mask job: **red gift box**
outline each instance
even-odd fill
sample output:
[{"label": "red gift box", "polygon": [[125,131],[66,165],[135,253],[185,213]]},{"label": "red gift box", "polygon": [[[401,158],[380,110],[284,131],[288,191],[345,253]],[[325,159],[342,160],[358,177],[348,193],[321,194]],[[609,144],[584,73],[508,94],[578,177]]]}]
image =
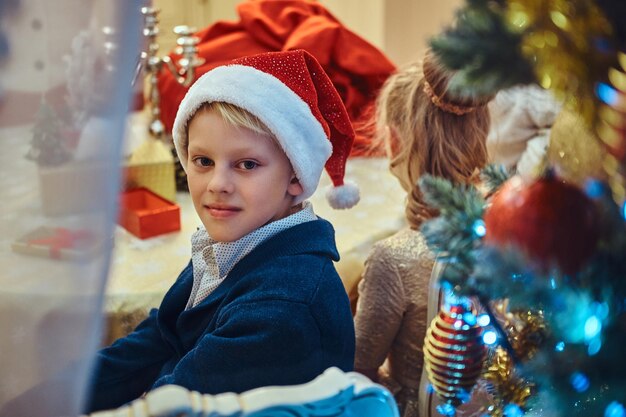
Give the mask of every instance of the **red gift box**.
[{"label": "red gift box", "polygon": [[42,226],[27,234],[16,241],[11,245],[14,251],[20,253],[45,257],[54,259],[69,260],[77,260],[86,258],[96,253],[101,246],[99,244],[95,234],[88,230],[80,229],[76,230],[60,227],[52,227]]},{"label": "red gift box", "polygon": [[122,192],[120,202],[121,207],[118,223],[131,233],[140,238],[144,239],[163,234],[180,230],[181,226],[180,215],[180,207],[176,204],[154,193],[146,188],[136,188]]}]

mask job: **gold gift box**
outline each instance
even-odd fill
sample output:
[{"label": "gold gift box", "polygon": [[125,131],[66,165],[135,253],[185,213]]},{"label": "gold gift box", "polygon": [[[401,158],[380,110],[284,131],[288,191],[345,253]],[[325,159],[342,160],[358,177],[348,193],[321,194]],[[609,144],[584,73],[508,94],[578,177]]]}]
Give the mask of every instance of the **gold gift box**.
[{"label": "gold gift box", "polygon": [[174,159],[169,146],[159,140],[152,138],[148,138],[136,149],[128,160],[124,165],[125,190],[144,187],[168,200],[175,201],[176,197],[175,168]]}]

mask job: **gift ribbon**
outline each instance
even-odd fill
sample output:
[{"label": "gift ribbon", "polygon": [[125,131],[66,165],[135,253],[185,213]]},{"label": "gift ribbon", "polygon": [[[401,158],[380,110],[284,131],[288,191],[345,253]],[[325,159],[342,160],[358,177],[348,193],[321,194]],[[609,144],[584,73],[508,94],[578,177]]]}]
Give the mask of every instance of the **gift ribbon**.
[{"label": "gift ribbon", "polygon": [[77,247],[78,242],[91,240],[93,237],[92,233],[86,230],[73,231],[65,228],[54,228],[52,235],[29,240],[27,243],[30,245],[50,246],[50,256],[54,259],[61,259],[61,255],[63,250]]}]

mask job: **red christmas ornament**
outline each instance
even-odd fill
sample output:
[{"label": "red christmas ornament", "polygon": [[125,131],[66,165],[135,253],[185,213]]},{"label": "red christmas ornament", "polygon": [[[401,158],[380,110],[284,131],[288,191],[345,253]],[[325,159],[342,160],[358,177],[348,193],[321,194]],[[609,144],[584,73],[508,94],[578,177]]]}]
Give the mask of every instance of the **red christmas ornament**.
[{"label": "red christmas ornament", "polygon": [[474,317],[471,311],[463,305],[444,306],[432,321],[426,335],[424,343],[424,359],[426,371],[433,388],[441,400],[456,407],[467,399],[481,373],[486,356],[486,349],[481,338],[482,328],[476,324],[476,320],[467,321],[468,315]]},{"label": "red christmas ornament", "polygon": [[544,270],[557,265],[564,273],[571,274],[576,273],[589,259],[595,251],[597,240],[597,231],[594,204],[580,189],[557,178],[552,174],[528,184],[518,177],[514,177],[507,181],[495,195],[486,211],[484,218],[486,229],[485,242],[494,245],[514,245],[521,249]]}]

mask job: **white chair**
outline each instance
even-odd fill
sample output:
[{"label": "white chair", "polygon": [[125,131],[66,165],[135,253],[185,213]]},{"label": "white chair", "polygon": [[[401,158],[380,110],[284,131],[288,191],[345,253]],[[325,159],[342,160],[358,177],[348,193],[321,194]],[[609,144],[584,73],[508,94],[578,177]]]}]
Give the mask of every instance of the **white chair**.
[{"label": "white chair", "polygon": [[311,382],[299,385],[262,387],[239,394],[229,393],[214,395],[205,395],[174,385],[163,386],[150,392],[144,397],[117,409],[93,413],[88,417],[319,417],[399,417],[398,409],[391,393],[380,385],[374,383],[364,376],[354,372],[345,373],[337,368],[332,367]]}]

